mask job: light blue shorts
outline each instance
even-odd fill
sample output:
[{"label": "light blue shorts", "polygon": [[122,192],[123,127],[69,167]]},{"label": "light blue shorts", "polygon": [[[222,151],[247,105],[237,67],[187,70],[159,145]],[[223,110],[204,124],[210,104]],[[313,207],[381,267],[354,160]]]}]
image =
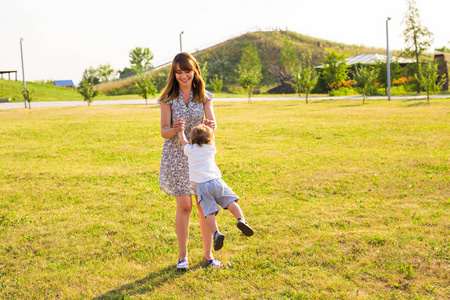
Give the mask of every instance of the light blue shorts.
[{"label": "light blue shorts", "polygon": [[213,213],[217,214],[220,210],[219,205],[224,209],[231,203],[240,199],[228,186],[221,178],[217,178],[206,182],[200,183],[197,186],[197,195],[198,201],[202,209],[203,213],[205,217]]}]

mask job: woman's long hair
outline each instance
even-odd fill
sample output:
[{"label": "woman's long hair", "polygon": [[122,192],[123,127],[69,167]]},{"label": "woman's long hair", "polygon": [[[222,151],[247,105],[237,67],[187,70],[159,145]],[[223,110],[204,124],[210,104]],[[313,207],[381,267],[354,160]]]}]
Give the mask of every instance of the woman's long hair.
[{"label": "woman's long hair", "polygon": [[192,83],[193,101],[200,103],[203,103],[206,97],[205,90],[205,84],[201,76],[201,71],[198,63],[194,57],[190,53],[183,52],[176,55],[173,60],[172,65],[165,88],[163,90],[161,95],[158,100],[159,103],[164,103],[173,99],[178,99],[180,90],[178,81],[176,79],[175,69],[177,64],[181,70],[186,71],[194,71],[194,75]]}]

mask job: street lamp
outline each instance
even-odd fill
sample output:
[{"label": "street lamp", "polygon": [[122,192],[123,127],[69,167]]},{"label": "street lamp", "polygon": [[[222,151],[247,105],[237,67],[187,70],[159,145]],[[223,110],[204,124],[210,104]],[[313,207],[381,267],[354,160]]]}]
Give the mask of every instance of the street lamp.
[{"label": "street lamp", "polygon": [[[24,70],[23,53],[22,48],[22,44],[23,38],[20,38],[20,45],[21,55],[22,67],[23,81],[23,85],[24,95],[26,92],[26,86]],[[25,100],[24,98],[25,108],[27,108],[26,98]]]},{"label": "street lamp", "polygon": [[182,33],[183,35],[184,31],[182,31],[179,36],[180,42],[180,52],[182,52]]},{"label": "street lamp", "polygon": [[392,100],[391,99],[391,89],[390,70],[390,56],[389,47],[388,28],[388,23],[391,19],[389,16],[386,21],[386,31],[387,49],[387,79],[388,97],[388,101]]}]

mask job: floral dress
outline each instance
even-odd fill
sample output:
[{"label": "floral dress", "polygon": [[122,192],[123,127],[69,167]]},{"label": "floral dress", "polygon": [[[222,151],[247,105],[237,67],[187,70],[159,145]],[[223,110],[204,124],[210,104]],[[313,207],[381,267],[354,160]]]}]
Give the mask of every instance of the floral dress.
[{"label": "floral dress", "polygon": [[[165,140],[162,152],[159,180],[159,186],[166,194],[174,196],[192,195],[196,195],[196,186],[189,182],[189,170],[188,159],[184,154],[181,143],[177,134],[173,137]],[[185,122],[185,133],[188,140],[190,140],[190,132],[192,128],[203,122],[204,112],[204,103],[198,103],[193,101],[193,93],[191,92],[188,106],[185,105],[181,91],[178,100],[177,98],[164,103],[171,105],[171,128],[173,125],[173,121],[182,118]],[[206,90],[206,101],[211,101],[214,96]]]}]

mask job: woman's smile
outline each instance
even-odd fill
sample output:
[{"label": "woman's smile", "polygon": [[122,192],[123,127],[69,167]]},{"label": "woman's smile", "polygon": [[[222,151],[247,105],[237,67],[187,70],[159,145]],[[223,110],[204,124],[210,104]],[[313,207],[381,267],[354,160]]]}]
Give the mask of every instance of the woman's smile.
[{"label": "woman's smile", "polygon": [[194,71],[192,69],[191,71],[181,70],[177,64],[175,71],[176,78],[180,86],[186,87],[190,87],[192,84],[193,79],[194,75]]}]

